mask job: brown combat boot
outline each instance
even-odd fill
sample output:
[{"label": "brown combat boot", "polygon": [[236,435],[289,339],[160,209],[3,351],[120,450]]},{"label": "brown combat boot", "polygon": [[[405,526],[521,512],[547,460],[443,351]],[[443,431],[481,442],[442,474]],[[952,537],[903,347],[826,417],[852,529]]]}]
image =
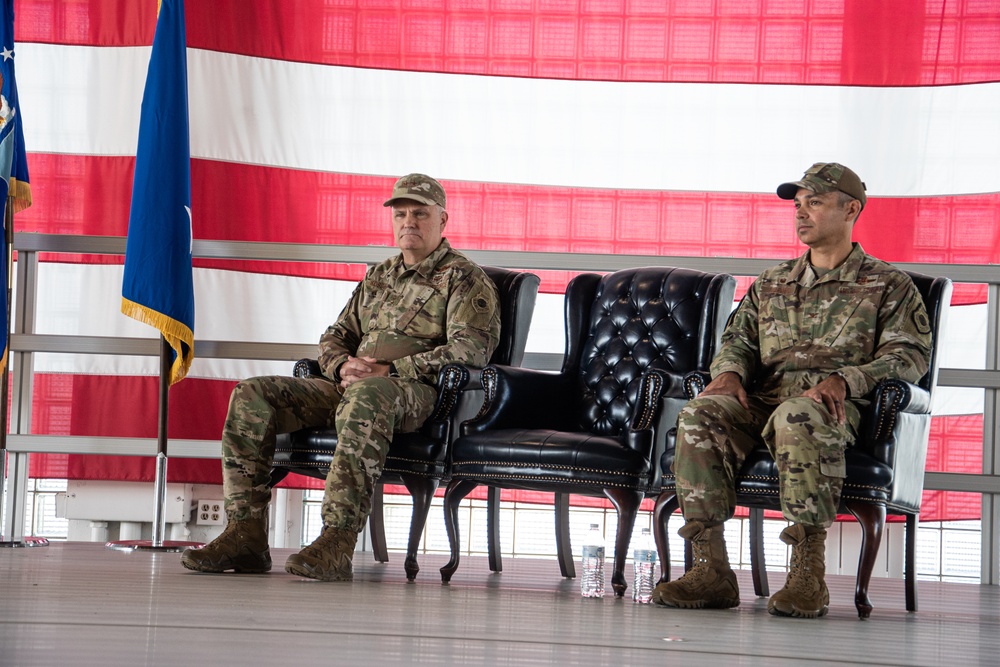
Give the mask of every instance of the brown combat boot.
[{"label": "brown combat boot", "polygon": [[824,580],[825,574],[825,544],[827,533],[826,529],[818,529],[795,524],[783,530],[779,539],[793,547],[789,571],[785,586],[768,600],[768,612],[775,615],[809,618],[822,617],[828,612],[829,592]]},{"label": "brown combat boot", "polygon": [[204,572],[219,573],[232,570],[236,573],[261,573],[268,572],[272,565],[268,543],[267,518],[263,517],[243,520],[235,520],[230,517],[224,530],[216,539],[201,549],[186,549],[181,555],[181,564],[188,569]]},{"label": "brown combat boot", "polygon": [[357,539],[357,532],[348,530],[325,527],[319,537],[311,544],[287,559],[284,569],[289,573],[304,577],[326,581],[353,581],[352,559]]},{"label": "brown combat boot", "polygon": [[723,523],[707,524],[697,521],[688,521],[677,533],[691,543],[694,563],[692,568],[678,580],[658,584],[654,589],[653,600],[657,605],[689,609],[710,608],[730,608],[740,605],[738,583],[729,563],[724,537]]}]

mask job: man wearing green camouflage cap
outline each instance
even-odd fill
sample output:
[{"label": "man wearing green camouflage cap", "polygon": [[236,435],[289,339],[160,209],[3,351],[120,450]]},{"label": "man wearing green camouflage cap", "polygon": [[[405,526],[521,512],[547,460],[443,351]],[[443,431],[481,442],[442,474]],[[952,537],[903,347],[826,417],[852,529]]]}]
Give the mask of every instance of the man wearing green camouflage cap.
[{"label": "man wearing green camouflage cap", "polygon": [[816,163],[798,180],[779,185],[777,196],[794,202],[797,237],[809,248],[805,254],[761,273],[744,297],[723,334],[721,348],[711,365],[712,380],[701,394],[685,406],[678,417],[674,468],[678,501],[686,522],[678,533],[691,543],[695,564],[681,579],[657,585],[653,599],[660,605],[683,608],[729,608],[739,605],[738,581],[730,567],[723,535],[725,521],[733,516],[735,501],[734,478],[748,454],[762,438],[778,465],[782,516],[791,523],[780,536],[793,549],[785,587],[770,598],[767,611],[776,615],[812,618],[826,614],[830,597],[825,581],[825,532],[835,519],[846,472],[844,450],[854,442],[866,396],[878,382],[889,377],[917,382],[928,370],[931,340],[929,324],[921,296],[906,274],[867,254],[851,239],[853,227],[866,202],[865,186],[854,172],[838,163]]},{"label": "man wearing green camouflage cap", "polygon": [[267,511],[270,498],[269,478],[277,434],[312,427],[337,428],[338,445],[327,477],[322,511],[324,530],[312,544],[288,558],[284,568],[291,574],[328,581],[349,581],[353,578],[352,558],[357,538],[371,510],[371,499],[394,432],[416,431],[432,412],[437,394],[435,386],[440,369],[450,362],[482,367],[498,344],[500,323],[498,297],[494,284],[478,266],[452,248],[442,234],[448,219],[444,189],[438,181],[420,173],[399,178],[384,206],[391,207],[394,238],[401,253],[370,269],[333,325],[320,337],[318,361],[323,377],[258,377],[240,382],[233,392],[222,436],[222,464],[227,525],[222,534],[202,549],[188,549],[181,555],[184,567],[204,572],[267,572],[272,567],[267,538]]}]

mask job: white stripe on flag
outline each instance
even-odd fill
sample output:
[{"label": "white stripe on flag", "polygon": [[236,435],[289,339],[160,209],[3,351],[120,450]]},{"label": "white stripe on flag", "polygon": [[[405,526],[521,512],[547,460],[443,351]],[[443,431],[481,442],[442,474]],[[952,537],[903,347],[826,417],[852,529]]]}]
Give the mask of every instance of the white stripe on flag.
[{"label": "white stripe on flag", "polygon": [[[823,86],[642,83],[548,80],[359,69],[296,63],[189,49],[192,156],[225,161],[344,173],[394,175],[418,169],[446,179],[563,186],[691,191],[768,192],[815,159],[840,160],[865,175],[871,194],[887,196],[949,195],[1000,191],[1000,173],[994,167],[1000,148],[1000,83],[942,87],[878,88]],[[22,107],[32,120],[25,139],[33,151],[98,155],[133,155],[147,48],[101,48],[19,44]]]}]

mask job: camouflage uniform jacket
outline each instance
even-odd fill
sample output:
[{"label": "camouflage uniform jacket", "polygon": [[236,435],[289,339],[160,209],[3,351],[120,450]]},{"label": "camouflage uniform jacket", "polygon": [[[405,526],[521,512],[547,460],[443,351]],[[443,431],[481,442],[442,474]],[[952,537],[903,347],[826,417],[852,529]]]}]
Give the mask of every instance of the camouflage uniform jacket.
[{"label": "camouflage uniform jacket", "polygon": [[843,264],[817,279],[809,263],[809,253],[763,272],[752,285],[723,334],[722,345],[711,366],[712,377],[731,370],[740,375],[747,390],[770,403],[797,396],[837,371],[843,374],[853,400],[863,399],[882,379],[897,378],[916,383],[928,371],[931,339],[929,322],[920,293],[905,273],[865,253],[857,242]]},{"label": "camouflage uniform jacket", "polygon": [[393,362],[400,378],[417,380],[432,385],[436,384],[439,371],[446,364],[454,362],[475,366],[484,366],[499,342],[500,319],[497,292],[492,281],[477,265],[455,250],[444,240],[425,260],[410,268],[404,267],[401,254],[372,267],[355,290],[338,319],[320,338],[319,364],[325,376],[339,381],[337,371],[349,356],[372,357],[384,363]]}]

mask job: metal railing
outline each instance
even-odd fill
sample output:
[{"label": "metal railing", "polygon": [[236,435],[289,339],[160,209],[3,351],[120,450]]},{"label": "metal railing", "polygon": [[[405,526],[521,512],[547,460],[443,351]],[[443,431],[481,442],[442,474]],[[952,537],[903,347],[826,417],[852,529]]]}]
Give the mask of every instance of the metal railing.
[{"label": "metal railing", "polygon": [[[160,344],[153,334],[148,339],[44,334],[36,333],[39,253],[124,255],[126,238],[16,233],[13,245],[18,254],[14,326],[9,345],[14,373],[11,388],[11,419],[7,446],[10,457],[5,522],[15,536],[23,535],[28,453],[127,455],[155,456],[156,439],[36,435],[30,433],[34,353],[67,353],[158,356]],[[926,472],[925,489],[982,493],[982,583],[1000,584],[1000,440],[996,432],[1000,406],[1000,266],[950,264],[900,263],[897,267],[934,276],[947,276],[957,283],[988,284],[988,325],[985,369],[941,368],[939,378],[940,386],[982,388],[984,392],[983,474]],[[715,258],[647,255],[621,255],[471,250],[463,252],[478,263],[517,269],[606,272],[637,266],[670,266],[753,277],[782,259]],[[195,240],[193,248],[195,258],[238,261],[251,260],[374,265],[398,251],[392,246],[348,246]],[[200,358],[292,361],[315,354],[315,345],[199,340],[195,341]],[[170,440],[171,456],[198,458],[218,458],[217,440]],[[524,363],[531,368],[559,368],[561,354],[527,353]]]}]

